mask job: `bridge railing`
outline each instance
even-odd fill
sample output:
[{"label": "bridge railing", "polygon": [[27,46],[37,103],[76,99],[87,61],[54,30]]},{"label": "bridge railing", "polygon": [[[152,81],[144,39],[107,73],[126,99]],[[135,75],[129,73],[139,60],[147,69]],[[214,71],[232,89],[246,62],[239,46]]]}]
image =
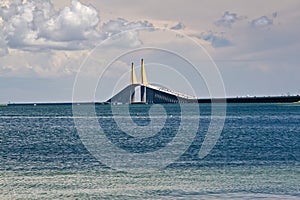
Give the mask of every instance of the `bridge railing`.
[{"label": "bridge railing", "polygon": [[189,95],[174,91],[171,90],[166,88],[156,86],[148,84],[147,87],[161,91],[177,96],[181,98],[189,99],[193,100],[191,99],[198,99],[194,96]]}]

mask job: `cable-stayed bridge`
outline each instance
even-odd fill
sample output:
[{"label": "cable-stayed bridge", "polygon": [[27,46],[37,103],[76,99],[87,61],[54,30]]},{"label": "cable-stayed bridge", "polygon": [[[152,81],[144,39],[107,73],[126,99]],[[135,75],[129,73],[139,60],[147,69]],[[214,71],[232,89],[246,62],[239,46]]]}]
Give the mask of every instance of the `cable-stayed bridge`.
[{"label": "cable-stayed bridge", "polygon": [[[144,60],[142,58],[141,63],[141,77],[138,83],[135,72],[134,65],[132,62],[131,71],[131,80],[130,84],[122,90],[107,101],[108,103],[119,104],[124,104],[145,103],[149,104],[162,103],[196,103],[198,102],[197,98],[189,95],[178,92],[173,91],[165,88],[149,84],[147,78],[144,64]],[[136,97],[137,93],[137,88],[139,91],[139,97]]]},{"label": "cable-stayed bridge", "polygon": [[295,105],[300,105],[300,95],[286,96],[267,96],[255,97],[257,96],[249,97],[233,97],[229,98],[227,97],[219,98],[215,98],[197,99],[196,97],[185,94],[154,85],[149,84],[147,78],[144,64],[144,60],[142,58],[141,63],[141,78],[139,82],[137,81],[133,63],[132,62],[131,75],[131,80],[130,84],[118,93],[108,100],[107,99],[106,103],[119,104],[127,104],[144,103],[148,104],[169,103],[292,103]]}]

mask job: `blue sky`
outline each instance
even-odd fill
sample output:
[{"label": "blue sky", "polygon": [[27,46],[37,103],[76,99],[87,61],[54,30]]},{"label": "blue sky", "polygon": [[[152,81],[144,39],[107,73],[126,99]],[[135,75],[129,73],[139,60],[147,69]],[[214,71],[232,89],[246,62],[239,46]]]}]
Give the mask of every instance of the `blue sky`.
[{"label": "blue sky", "polygon": [[[112,59],[119,56],[118,53],[151,46],[179,52],[183,57],[190,57],[200,70],[210,70],[210,65],[203,61],[200,50],[188,43],[191,39],[205,49],[217,65],[224,83],[226,94],[228,96],[300,94],[299,82],[300,18],[300,2],[296,0],[281,1],[277,0],[251,1],[230,0],[226,1],[211,0],[207,1],[173,1],[169,0],[161,1],[154,0],[142,3],[136,0],[130,0],[124,1],[118,0],[48,0],[5,0],[0,2],[0,102],[44,102],[71,101],[73,88],[76,75],[86,69],[84,87],[89,88],[94,86],[88,84],[95,78],[95,74],[101,72]],[[198,87],[197,80],[189,70],[190,66],[183,64],[176,67],[179,62],[172,56],[166,54],[163,58],[160,51],[150,52],[141,52],[137,51],[114,62],[111,69],[101,78],[105,80],[103,84],[125,84],[129,76],[130,65],[132,60],[138,65],[140,57],[144,57],[148,68],[148,76],[157,83],[163,82],[169,88],[185,92],[180,81],[176,81],[176,74],[158,70],[167,65],[185,76],[195,90],[198,97],[205,97],[210,96],[202,79],[198,82],[203,85]],[[82,96],[82,100],[103,100],[110,95],[109,86],[107,90],[97,91],[96,98]],[[176,35],[168,37],[158,30],[164,29],[176,31]],[[103,40],[107,42],[101,48],[97,47]],[[95,49],[93,57],[90,53]],[[214,80],[213,76],[206,79]]]}]

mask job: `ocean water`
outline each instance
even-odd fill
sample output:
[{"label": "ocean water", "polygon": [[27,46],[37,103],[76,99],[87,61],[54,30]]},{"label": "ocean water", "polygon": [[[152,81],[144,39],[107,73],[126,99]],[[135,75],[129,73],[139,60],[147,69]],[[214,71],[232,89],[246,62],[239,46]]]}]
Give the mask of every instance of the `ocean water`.
[{"label": "ocean water", "polygon": [[[211,121],[211,108],[210,104],[199,105],[200,113],[196,112],[193,105],[182,105],[186,111],[184,118],[191,125],[183,128],[179,126],[182,120],[182,108],[178,105],[162,105],[163,109],[155,109],[150,105],[133,105],[129,106],[117,105],[112,109],[109,105],[97,105],[95,109],[95,115],[73,115],[72,106],[64,105],[10,106],[0,108],[0,199],[72,199],[76,198],[85,199],[89,198],[104,199],[300,199],[300,104],[227,104],[225,123],[220,136],[215,145],[206,157],[200,158],[198,153],[203,143]],[[78,119],[87,122],[92,119],[97,121],[99,126],[111,143],[128,154],[139,156],[159,151],[164,148],[168,148],[168,144],[175,138],[178,131],[182,131],[187,134],[194,131],[192,127],[196,124],[198,129],[186,148],[177,159],[170,161],[168,165],[158,170],[129,170],[136,165],[148,167],[132,157],[123,164],[129,168],[121,169],[115,168],[100,159],[84,141],[83,135],[79,134],[79,129],[87,130],[88,136],[92,141],[98,137],[98,129],[85,122],[80,128],[76,123]],[[107,148],[101,149],[105,145],[98,142],[94,148],[98,148],[107,155],[110,160],[118,162],[119,158],[115,151]],[[186,143],[185,133],[179,136],[178,149]],[[142,130],[149,130],[154,133],[145,139]],[[150,163],[160,162],[152,157]],[[166,158],[175,152],[170,151]]]}]

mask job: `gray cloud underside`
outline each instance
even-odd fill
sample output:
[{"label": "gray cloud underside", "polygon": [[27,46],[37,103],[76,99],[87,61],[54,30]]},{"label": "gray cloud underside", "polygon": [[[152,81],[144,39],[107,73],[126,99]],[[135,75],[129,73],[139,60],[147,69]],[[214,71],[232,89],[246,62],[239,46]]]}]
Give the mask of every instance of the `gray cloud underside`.
[{"label": "gray cloud underside", "polygon": [[[230,11],[226,11],[223,15],[222,17],[215,22],[215,25],[220,27],[221,26],[229,28],[231,28],[233,24],[239,20],[245,19],[245,17],[239,17],[238,14],[229,12]],[[272,15],[272,18],[267,17],[268,16],[262,16],[252,20],[250,24],[251,24],[251,26],[255,28],[259,27],[263,27],[268,26],[273,24],[273,18],[276,18],[278,14],[277,12],[273,12]]]},{"label": "gray cloud underside", "polygon": [[169,29],[173,30],[183,30],[185,27],[186,26],[182,23],[180,22],[174,26]]},{"label": "gray cloud underside", "polygon": [[218,48],[232,46],[233,44],[230,40],[226,39],[225,36],[220,34],[209,31],[210,32],[204,32],[200,34],[197,35],[195,34],[189,36],[195,37],[199,39],[204,40],[208,42],[210,42],[211,46],[215,47],[213,48]]},{"label": "gray cloud underside", "polygon": [[[258,18],[251,21],[252,28],[253,27],[255,28],[260,27],[264,27],[269,26],[273,24],[273,20],[272,19],[267,17],[268,16],[262,16]],[[274,18],[277,17],[277,12],[275,15],[273,12],[273,16]]]},{"label": "gray cloud underside", "polygon": [[222,26],[226,27],[231,28],[232,24],[236,22],[239,19],[236,13],[231,13],[228,11],[226,11],[221,18],[216,21],[215,24],[217,26]]}]

